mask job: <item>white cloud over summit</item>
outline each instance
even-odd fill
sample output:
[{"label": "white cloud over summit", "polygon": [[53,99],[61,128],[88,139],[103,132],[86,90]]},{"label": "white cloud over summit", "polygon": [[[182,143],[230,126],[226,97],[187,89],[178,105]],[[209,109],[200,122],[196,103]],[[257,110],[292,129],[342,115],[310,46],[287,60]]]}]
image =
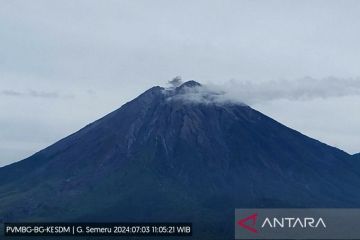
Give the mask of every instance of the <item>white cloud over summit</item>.
[{"label": "white cloud over summit", "polygon": [[319,79],[308,77],[292,80],[279,80],[258,82],[252,81],[228,81],[222,84],[210,83],[195,87],[186,88],[179,94],[174,97],[185,101],[209,104],[210,103],[224,103],[228,102],[235,103],[241,103],[249,105],[257,104],[277,100],[304,101],[310,101],[316,99],[322,99],[360,95],[360,78],[344,78],[330,77]]}]

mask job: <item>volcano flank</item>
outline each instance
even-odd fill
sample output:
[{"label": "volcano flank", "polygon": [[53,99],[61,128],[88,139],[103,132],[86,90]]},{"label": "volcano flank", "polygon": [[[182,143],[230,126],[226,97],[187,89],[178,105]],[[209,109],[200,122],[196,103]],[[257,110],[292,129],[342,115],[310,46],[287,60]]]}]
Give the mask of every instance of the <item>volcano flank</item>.
[{"label": "volcano flank", "polygon": [[206,102],[187,100],[187,92],[195,94],[203,87],[193,80],[174,88],[153,87],[113,112],[28,158],[10,165],[0,168],[0,222],[19,221],[60,221],[151,222],[193,222],[195,239],[208,239],[214,237],[233,240],[234,226],[234,208],[289,207],[360,207],[360,177],[359,164],[351,164],[355,159],[343,151],[320,142],[285,126],[244,104],[212,102],[212,95],[202,95]]}]

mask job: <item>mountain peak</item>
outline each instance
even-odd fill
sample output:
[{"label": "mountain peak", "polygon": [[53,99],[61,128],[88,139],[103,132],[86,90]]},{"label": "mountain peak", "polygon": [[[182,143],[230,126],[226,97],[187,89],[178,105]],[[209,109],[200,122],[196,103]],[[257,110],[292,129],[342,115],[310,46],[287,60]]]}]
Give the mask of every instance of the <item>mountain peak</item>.
[{"label": "mountain peak", "polygon": [[180,85],[178,88],[191,87],[198,87],[202,86],[201,84],[193,80],[188,80],[190,81],[187,81]]},{"label": "mountain peak", "polygon": [[202,86],[201,84],[193,80],[190,80],[185,82],[179,86],[175,88],[175,93],[183,93],[187,91],[188,89],[192,89],[197,88]]}]

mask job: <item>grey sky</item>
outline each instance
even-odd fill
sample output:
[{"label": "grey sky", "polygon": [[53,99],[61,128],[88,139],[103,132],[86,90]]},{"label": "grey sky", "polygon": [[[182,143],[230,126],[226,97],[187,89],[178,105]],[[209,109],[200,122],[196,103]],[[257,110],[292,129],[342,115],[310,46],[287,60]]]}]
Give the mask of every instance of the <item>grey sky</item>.
[{"label": "grey sky", "polygon": [[[335,78],[341,80],[352,79],[358,82],[360,55],[360,1],[299,1],[255,1],[227,0],[201,1],[119,0],[95,1],[89,0],[33,1],[1,0],[0,8],[0,165],[19,160],[43,148],[118,107],[151,86],[162,85],[176,75],[182,75],[183,79],[194,79],[203,83],[225,85],[231,80],[235,82],[249,82],[266,86],[266,82],[287,81],[302,86],[299,80],[308,77],[319,79]],[[327,98],[295,99],[270,99],[266,101],[254,102],[253,107],[273,117],[277,120],[308,135],[352,153],[360,151],[358,138],[360,134],[360,97],[355,94],[333,95]],[[334,89],[324,81],[324,89]]]}]

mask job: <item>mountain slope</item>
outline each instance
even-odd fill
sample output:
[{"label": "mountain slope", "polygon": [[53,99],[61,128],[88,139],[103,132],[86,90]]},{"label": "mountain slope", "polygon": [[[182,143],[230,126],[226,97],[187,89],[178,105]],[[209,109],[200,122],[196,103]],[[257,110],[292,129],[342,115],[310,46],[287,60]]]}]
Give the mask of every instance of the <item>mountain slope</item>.
[{"label": "mountain slope", "polygon": [[360,178],[357,172],[352,170],[347,160],[350,156],[342,151],[305,136],[283,125],[245,105],[229,103],[195,102],[186,100],[186,91],[202,87],[197,82],[190,81],[175,89],[167,90],[160,87],[154,87],[110,114],[49,147],[22,161],[0,168],[0,217],[2,221],[27,221],[31,220],[62,221],[68,220],[95,221],[189,221],[195,224],[195,235],[199,237],[214,236],[233,237],[233,208],[248,207],[351,207],[360,205]]}]

